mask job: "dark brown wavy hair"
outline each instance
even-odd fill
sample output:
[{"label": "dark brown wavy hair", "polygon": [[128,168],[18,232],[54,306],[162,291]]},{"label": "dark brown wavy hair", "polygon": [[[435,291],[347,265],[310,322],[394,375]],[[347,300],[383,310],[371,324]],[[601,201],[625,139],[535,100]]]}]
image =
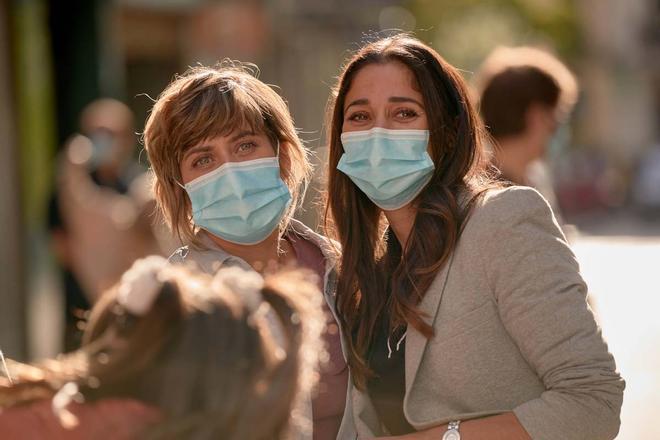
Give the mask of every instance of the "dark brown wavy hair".
[{"label": "dark brown wavy hair", "polygon": [[[345,64],[328,106],[329,154],[325,231],[342,245],[342,254],[337,289],[336,304],[340,320],[348,337],[349,354],[348,359],[355,385],[362,390],[372,373],[365,358],[377,327],[384,315],[389,318],[390,329],[407,323],[427,337],[432,337],[432,328],[420,313],[418,305],[436,275],[445,264],[456,245],[462,228],[478,195],[493,184],[483,146],[484,130],[469,96],[467,87],[459,72],[431,48],[410,35],[400,34],[367,44],[357,51]],[[354,77],[365,65],[401,62],[411,71],[422,94],[430,132],[429,153],[435,165],[431,181],[413,202],[416,209],[414,225],[407,243],[402,247],[387,227],[383,213],[346,175],[337,170],[337,165],[344,152],[340,138],[344,117],[344,102]]]}]

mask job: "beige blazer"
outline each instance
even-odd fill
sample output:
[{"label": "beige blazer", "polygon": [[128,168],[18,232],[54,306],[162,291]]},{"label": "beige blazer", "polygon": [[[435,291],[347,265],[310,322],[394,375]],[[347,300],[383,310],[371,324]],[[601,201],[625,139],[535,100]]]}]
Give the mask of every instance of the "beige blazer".
[{"label": "beige blazer", "polygon": [[[430,341],[410,327],[406,341],[404,414],[411,425],[420,430],[456,419],[463,420],[513,411],[534,440],[613,439],[618,432],[624,382],[616,370],[615,364],[586,301],[587,288],[580,275],[578,264],[555,220],[547,202],[532,188],[514,187],[489,192],[473,211],[450,262],[439,272],[422,301],[421,308],[435,332]],[[352,410],[359,438],[367,438],[385,434],[367,394],[350,387]]]}]

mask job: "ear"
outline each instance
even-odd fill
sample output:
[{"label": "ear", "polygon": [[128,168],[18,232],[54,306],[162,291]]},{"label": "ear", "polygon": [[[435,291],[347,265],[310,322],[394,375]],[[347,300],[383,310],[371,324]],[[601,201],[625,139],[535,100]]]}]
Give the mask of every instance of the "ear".
[{"label": "ear", "polygon": [[527,133],[539,134],[549,136],[555,131],[557,124],[553,108],[539,104],[532,104],[527,110],[525,114],[525,125]]}]

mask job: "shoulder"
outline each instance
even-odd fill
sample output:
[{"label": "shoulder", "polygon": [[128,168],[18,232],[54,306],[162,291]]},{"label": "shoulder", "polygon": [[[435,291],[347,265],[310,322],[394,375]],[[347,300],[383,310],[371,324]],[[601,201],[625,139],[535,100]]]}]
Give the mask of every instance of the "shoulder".
[{"label": "shoulder", "polygon": [[513,186],[505,188],[488,190],[477,199],[470,215],[468,223],[472,228],[494,230],[505,228],[522,221],[536,219],[555,223],[554,216],[546,199],[535,189],[523,186]]},{"label": "shoulder", "polygon": [[320,249],[325,259],[331,261],[335,261],[341,250],[341,246],[338,242],[316,232],[298,220],[292,219],[289,224],[288,229],[297,235],[312,243]]},{"label": "shoulder", "polygon": [[159,409],[135,399],[115,398],[106,398],[95,402],[78,404],[71,410],[89,423],[95,422],[100,423],[104,421],[111,425],[121,425],[131,420],[135,424],[143,423],[147,425],[154,423],[161,419],[162,415]]},{"label": "shoulder", "polygon": [[62,420],[53,412],[51,399],[43,399],[27,405],[9,409],[0,413],[0,438],[28,438],[73,439],[104,438],[127,439],[132,438],[143,429],[157,422],[162,419],[162,415],[158,409],[133,399],[108,399],[87,403],[73,403],[67,408],[75,418],[77,423],[74,427],[65,427]]},{"label": "shoulder", "polygon": [[477,204],[478,208],[491,215],[503,215],[501,216],[513,215],[541,209],[542,210],[549,207],[548,203],[544,197],[534,188],[523,186],[513,186],[505,188],[488,190],[482,196]]},{"label": "shoulder", "polygon": [[70,410],[77,418],[79,422],[74,431],[82,438],[98,438],[129,439],[134,438],[144,430],[162,420],[163,416],[159,409],[135,399],[113,398],[108,398],[93,402],[70,405]]}]

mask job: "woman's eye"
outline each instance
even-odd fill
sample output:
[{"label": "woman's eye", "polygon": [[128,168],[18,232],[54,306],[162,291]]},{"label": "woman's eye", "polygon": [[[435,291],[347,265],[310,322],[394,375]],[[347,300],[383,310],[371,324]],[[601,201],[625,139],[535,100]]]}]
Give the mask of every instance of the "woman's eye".
[{"label": "woman's eye", "polygon": [[192,165],[194,169],[195,168],[199,167],[203,167],[210,164],[212,160],[210,156],[202,156],[194,161]]},{"label": "woman's eye", "polygon": [[244,142],[240,144],[239,144],[237,148],[237,153],[242,154],[246,154],[251,152],[256,148],[256,144],[253,142]]},{"label": "woman's eye", "polygon": [[357,112],[350,115],[349,114],[348,120],[356,122],[360,122],[368,120],[368,114],[363,112]]},{"label": "woman's eye", "polygon": [[406,119],[414,118],[414,117],[418,116],[418,114],[415,110],[411,109],[401,109],[396,112],[396,116],[399,118]]}]

